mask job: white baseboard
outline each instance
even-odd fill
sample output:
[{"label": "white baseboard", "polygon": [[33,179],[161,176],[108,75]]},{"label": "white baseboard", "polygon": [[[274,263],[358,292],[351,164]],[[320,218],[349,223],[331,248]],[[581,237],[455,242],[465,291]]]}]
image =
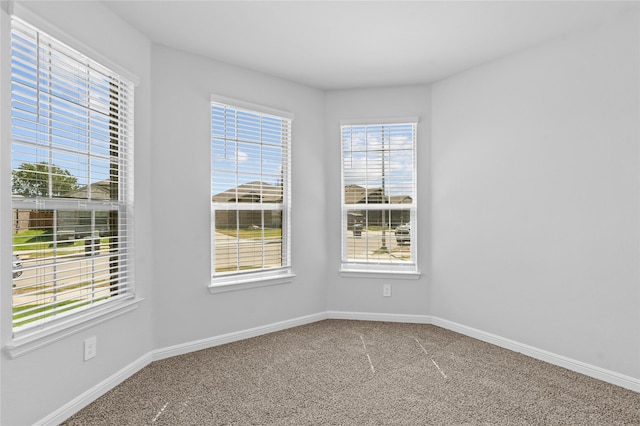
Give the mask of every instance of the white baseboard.
[{"label": "white baseboard", "polygon": [[58,425],[121,383],[128,378],[148,365],[152,362],[151,353],[148,353],[133,362],[74,399],[49,415],[34,424],[34,426],[48,426]]},{"label": "white baseboard", "polygon": [[629,376],[589,364],[528,345],[490,333],[437,317],[425,315],[390,314],[362,312],[328,311],[328,318],[367,321],[382,321],[429,324],[437,326],[516,352],[521,353],[536,359],[577,372],[584,375],[640,393],[640,379]]},{"label": "white baseboard", "polygon": [[437,326],[541,360],[633,391],[640,392],[640,379],[628,376],[556,354],[451,321],[426,315],[373,313],[368,312],[327,311],[266,325],[190,342],[152,351],[146,354],[52,413],[35,424],[37,426],[57,425],[71,416],[152,362],[158,360],[266,334],[327,319],[340,319],[351,320],[429,324]]},{"label": "white baseboard", "polygon": [[408,323],[431,324],[431,316],[426,315],[408,314],[394,314],[382,313],[360,312],[334,311],[328,311],[327,315],[329,319],[339,319],[350,320],[369,321],[392,322]]},{"label": "white baseboard", "polygon": [[516,352],[524,354],[533,358],[583,374],[587,376],[637,392],[640,392],[640,379],[629,376],[599,367],[579,361],[506,338],[470,327],[451,321],[436,317],[432,317],[432,324],[492,344]]},{"label": "white baseboard", "polygon": [[258,327],[177,345],[157,350],[151,351],[109,377],[52,413],[34,424],[34,426],[51,426],[59,424],[97,399],[152,362],[158,360],[216,346],[291,328],[323,320],[329,318],[326,312],[296,318]]},{"label": "white baseboard", "polygon": [[204,349],[250,338],[270,333],[327,319],[327,312],[320,313],[292,319],[253,328],[225,334],[176,345],[161,349],[152,352],[154,361],[170,357],[184,354]]}]

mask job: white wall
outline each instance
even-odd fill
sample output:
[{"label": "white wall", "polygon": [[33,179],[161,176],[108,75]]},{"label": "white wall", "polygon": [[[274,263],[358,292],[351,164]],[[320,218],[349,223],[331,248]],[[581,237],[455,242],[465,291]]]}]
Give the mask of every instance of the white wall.
[{"label": "white wall", "polygon": [[[135,259],[137,295],[145,299],[135,311],[67,337],[48,346],[13,360],[2,353],[1,388],[2,399],[0,425],[29,425],[45,417],[152,350],[150,294],[153,270],[151,227],[147,218],[151,215],[150,193],[150,114],[150,43],[113,14],[99,2],[27,2],[26,6],[47,22],[95,52],[116,63],[140,79],[140,84],[136,89],[135,111],[136,117],[135,144],[136,188],[136,210],[135,233],[137,248]],[[97,336],[97,357],[87,362],[83,362],[83,340],[90,336]],[[3,321],[1,325],[5,337],[12,323]],[[2,97],[11,96],[3,91]]]},{"label": "white wall", "polygon": [[433,85],[433,134],[433,268],[429,303],[432,315],[635,378],[640,378],[639,191],[639,59],[638,4],[631,11],[602,27],[590,29],[451,77]]},{"label": "white wall", "polygon": [[[326,303],[325,272],[327,252],[324,222],[325,178],[326,170],[322,161],[325,156],[323,117],[324,94],[320,91],[160,46],[154,46],[152,51],[153,87],[153,176],[151,189],[154,200],[152,222],[155,242],[154,329],[155,347],[162,348],[273,323],[323,311]],[[292,252],[295,277],[294,283],[219,294],[209,294],[207,286],[210,282],[210,94],[216,94],[293,113],[292,151]]]},{"label": "white wall", "polygon": [[[331,91],[326,94],[326,147],[325,168],[327,172],[326,225],[329,253],[327,264],[328,309],[332,311],[414,315],[427,315],[428,281],[430,262],[430,168],[426,165],[430,164],[430,85],[371,89]],[[417,193],[418,267],[422,275],[419,280],[411,280],[392,278],[343,278],[338,275],[341,261],[341,164],[340,121],[347,119],[369,119],[402,117],[419,116],[417,135]],[[392,297],[382,297],[382,284],[392,284]]]}]

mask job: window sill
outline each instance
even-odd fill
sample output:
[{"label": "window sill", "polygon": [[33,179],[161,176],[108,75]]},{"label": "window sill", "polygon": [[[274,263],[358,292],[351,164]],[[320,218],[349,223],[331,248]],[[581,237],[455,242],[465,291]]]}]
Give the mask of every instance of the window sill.
[{"label": "window sill", "polygon": [[340,276],[344,278],[356,278],[393,279],[418,280],[421,276],[421,273],[416,271],[388,271],[390,270],[382,271],[368,270],[346,269],[342,268],[339,272]]},{"label": "window sill", "polygon": [[35,330],[31,332],[25,330],[24,335],[14,338],[11,343],[5,346],[4,350],[10,359],[14,359],[56,342],[76,333],[134,310],[143,299],[131,297],[118,302],[111,303],[96,309],[87,310],[86,312],[71,316],[66,320],[54,324],[43,329]]},{"label": "window sill", "polygon": [[284,284],[288,284],[292,283],[296,275],[288,270],[287,272],[273,275],[264,275],[240,277],[234,276],[236,277],[221,279],[213,279],[208,288],[211,294],[215,294],[249,289]]}]

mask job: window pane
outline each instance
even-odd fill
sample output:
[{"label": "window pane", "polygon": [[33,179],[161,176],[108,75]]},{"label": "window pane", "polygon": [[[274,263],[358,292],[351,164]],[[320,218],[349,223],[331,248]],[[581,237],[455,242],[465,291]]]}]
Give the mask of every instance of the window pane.
[{"label": "window pane", "polygon": [[346,226],[342,234],[346,236],[346,260],[351,261],[375,262],[379,261],[390,262],[398,262],[411,261],[410,238],[410,224],[410,210],[347,210],[347,217]]},{"label": "window pane", "polygon": [[[341,131],[342,137],[343,217],[343,262],[370,263],[415,263],[415,234],[411,230],[410,222],[415,213],[415,124],[391,124],[387,125],[366,125],[342,126]],[[399,205],[406,205],[406,209],[398,209]]]},{"label": "window pane", "polygon": [[225,211],[216,211],[215,216],[216,227],[215,232],[215,272],[236,272],[284,267],[282,252],[282,212],[278,210],[227,210]]},{"label": "window pane", "polygon": [[13,262],[13,296],[14,332],[19,333],[21,329],[50,322],[70,311],[112,301],[119,295],[132,295],[132,285],[128,263],[130,247],[128,239],[130,224],[126,219],[132,203],[128,191],[132,174],[130,161],[133,96],[133,85],[94,61],[14,17],[12,21],[11,40],[11,130]]},{"label": "window pane", "polygon": [[118,265],[120,261],[117,233],[117,211],[81,210],[37,210],[13,209],[13,291],[14,327],[40,322],[75,307],[87,306],[105,300],[118,293]]},{"label": "window pane", "polygon": [[213,246],[214,275],[268,270],[290,266],[288,248],[285,240],[287,225],[284,221],[288,213],[289,161],[288,156],[290,124],[289,120],[219,104],[212,102],[211,153],[212,171],[211,182],[215,232]]}]

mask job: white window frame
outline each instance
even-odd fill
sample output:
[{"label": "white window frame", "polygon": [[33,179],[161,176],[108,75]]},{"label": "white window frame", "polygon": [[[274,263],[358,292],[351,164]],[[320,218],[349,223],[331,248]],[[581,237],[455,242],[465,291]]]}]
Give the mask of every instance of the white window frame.
[{"label": "white window frame", "polygon": [[[379,278],[418,279],[421,275],[418,269],[417,247],[418,243],[417,220],[417,132],[419,117],[392,117],[389,118],[340,120],[341,184],[340,190],[341,204],[341,267],[339,272],[342,277],[349,278]],[[349,183],[345,181],[345,156],[343,130],[349,127],[378,126],[413,125],[413,139],[412,194],[405,194],[411,196],[412,204],[345,204],[345,185]],[[348,228],[349,221],[348,212],[353,210],[367,211],[386,210],[410,210],[410,262],[402,262],[366,260],[349,260],[347,247],[349,235],[354,232]],[[395,235],[391,233],[386,238],[395,239]]]},{"label": "white window frame", "polygon": [[[291,147],[293,114],[277,109],[214,94],[211,95],[210,116],[213,124],[213,109],[214,105],[226,107],[231,109],[264,117],[276,118],[288,123],[288,132],[285,136],[285,143],[283,157],[283,172],[282,180],[283,186],[282,203],[259,203],[260,206],[249,203],[244,204],[236,202],[228,203],[215,202],[211,199],[211,227],[210,231],[211,239],[211,282],[208,287],[211,294],[248,289],[258,287],[292,283],[295,276],[292,269],[291,239]],[[241,272],[216,273],[215,256],[216,235],[215,228],[215,210],[251,210],[257,206],[259,210],[278,210],[282,212],[282,245],[281,250],[283,262],[282,266],[278,268],[260,269]],[[214,184],[215,177],[213,167],[214,157],[214,148],[213,125],[210,132],[211,154],[211,198],[215,195]]]},{"label": "white window frame", "polygon": [[[16,358],[70,335],[136,309],[141,299],[136,298],[134,284],[133,249],[133,121],[134,86],[139,82],[137,78],[128,73],[122,73],[120,68],[113,69],[113,64],[79,42],[19,5],[12,3],[5,22],[3,18],[2,50],[3,67],[2,86],[8,88],[13,77],[11,70],[12,56],[10,42],[15,20],[16,26],[31,27],[37,32],[73,53],[74,57],[81,58],[83,62],[95,64],[117,78],[120,87],[128,86],[126,108],[119,106],[120,134],[119,155],[123,159],[118,161],[118,199],[106,202],[84,199],[66,199],[43,197],[28,198],[12,197],[10,188],[13,136],[10,130],[3,130],[2,135],[7,144],[3,143],[1,160],[3,172],[1,178],[3,207],[1,211],[3,243],[0,251],[3,255],[2,282],[10,275],[11,268],[8,263],[9,253],[13,252],[11,243],[12,227],[7,219],[13,220],[12,209],[19,208],[90,211],[114,210],[118,212],[118,239],[127,240],[118,246],[118,295],[101,302],[76,308],[66,313],[59,314],[41,323],[14,328],[11,319],[12,304],[9,291],[2,290],[3,315],[2,322],[2,341],[6,343],[3,349],[10,358]],[[2,100],[2,127],[10,129],[12,121],[11,95]]]}]

